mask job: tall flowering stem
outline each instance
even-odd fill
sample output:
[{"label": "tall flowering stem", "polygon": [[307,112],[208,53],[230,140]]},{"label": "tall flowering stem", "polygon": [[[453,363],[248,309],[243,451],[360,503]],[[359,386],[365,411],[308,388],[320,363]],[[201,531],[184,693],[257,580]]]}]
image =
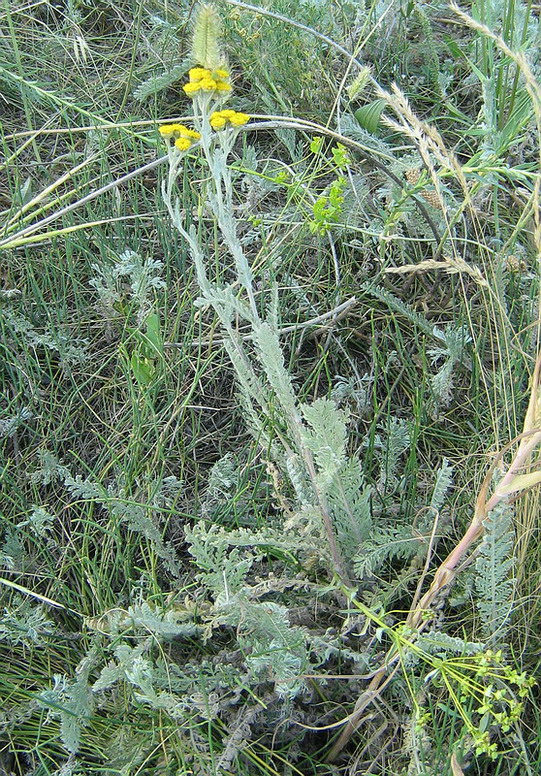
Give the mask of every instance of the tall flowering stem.
[{"label": "tall flowering stem", "polygon": [[[246,114],[223,106],[231,92],[230,73],[223,61],[217,61],[216,48],[213,43],[207,51],[214,51],[212,63],[203,51],[197,66],[191,69],[184,90],[193,102],[193,129],[173,124],[162,127],[161,133],[168,143],[169,175],[162,185],[163,198],[174,226],[187,242],[193,259],[202,296],[198,303],[209,305],[214,309],[226,334],[225,346],[235,368],[243,392],[254,405],[251,418],[259,436],[281,461],[301,461],[306,479],[311,485],[314,506],[321,516],[321,520],[334,570],[344,584],[350,584],[336,538],[329,507],[319,483],[314,457],[305,440],[305,430],[299,403],[293,390],[279,341],[277,326],[272,315],[264,316],[263,304],[257,303],[252,269],[239,238],[234,213],[234,185],[228,161],[238,136],[250,117]],[[234,261],[237,283],[223,288],[209,277],[206,260],[195,227],[187,227],[174,189],[185,157],[196,145],[200,148],[209,170],[207,198],[225,245]],[[253,348],[240,338],[234,324],[240,317],[251,325]],[[277,417],[279,421],[273,426],[274,439],[268,437],[266,418]],[[303,488],[292,479],[293,488]]]}]

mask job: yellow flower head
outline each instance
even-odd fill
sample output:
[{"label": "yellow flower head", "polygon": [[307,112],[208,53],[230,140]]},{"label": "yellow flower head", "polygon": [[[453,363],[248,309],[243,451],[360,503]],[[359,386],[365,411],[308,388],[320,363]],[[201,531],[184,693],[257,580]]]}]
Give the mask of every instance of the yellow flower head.
[{"label": "yellow flower head", "polygon": [[226,118],[220,115],[220,113],[214,112],[210,118],[210,124],[213,129],[219,130],[225,127],[226,123]]},{"label": "yellow flower head", "polygon": [[212,70],[208,68],[198,66],[189,70],[189,82],[182,87],[187,95],[193,95],[201,90],[207,92],[227,92],[231,91],[231,86],[229,82],[229,72],[223,68],[219,68]]},{"label": "yellow flower head", "polygon": [[181,137],[175,140],[175,146],[178,150],[182,151],[185,151],[189,149],[192,145],[192,141],[190,139],[183,137]]},{"label": "yellow flower head", "polygon": [[182,124],[174,123],[176,124],[166,124],[159,127],[159,132],[169,143],[174,144],[180,150],[186,150],[191,146],[193,141],[200,138],[200,133]]},{"label": "yellow flower head", "polygon": [[211,71],[205,68],[200,67],[196,67],[189,70],[189,77],[191,82],[196,82],[202,80],[202,79],[211,77]]},{"label": "yellow flower head", "polygon": [[177,132],[182,125],[176,124],[166,124],[159,127],[159,131],[162,136],[167,137],[175,134],[176,130]]},{"label": "yellow flower head", "polygon": [[217,87],[217,81],[209,77],[210,78],[205,78],[198,82],[199,88],[205,91],[215,91]]},{"label": "yellow flower head", "polygon": [[247,114],[241,113],[230,109],[226,109],[221,111],[213,112],[209,120],[211,127],[217,130],[225,127],[228,123],[233,127],[238,127],[242,126],[248,122],[250,118]]},{"label": "yellow flower head", "polygon": [[238,112],[233,116],[229,117],[229,120],[232,126],[237,127],[243,126],[249,121],[250,117],[244,113]]}]

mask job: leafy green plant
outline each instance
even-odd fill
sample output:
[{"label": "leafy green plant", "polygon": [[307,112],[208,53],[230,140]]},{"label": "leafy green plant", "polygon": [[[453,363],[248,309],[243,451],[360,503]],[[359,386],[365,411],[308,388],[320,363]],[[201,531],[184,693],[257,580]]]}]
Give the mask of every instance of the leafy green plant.
[{"label": "leafy green plant", "polygon": [[386,774],[539,773],[538,708],[528,700],[538,668],[539,588],[536,355],[538,350],[539,70],[535,8],[523,3],[473,4],[470,17],[458,9],[383,1],[375,5],[277,0],[256,9],[239,1],[205,13],[205,30],[190,61],[195,10],[188,4],[103,2],[96,4],[4,4],[0,75],[4,87],[0,203],[2,274],[0,301],[1,655],[0,771],[41,776],[204,773],[249,776],[341,769]]}]

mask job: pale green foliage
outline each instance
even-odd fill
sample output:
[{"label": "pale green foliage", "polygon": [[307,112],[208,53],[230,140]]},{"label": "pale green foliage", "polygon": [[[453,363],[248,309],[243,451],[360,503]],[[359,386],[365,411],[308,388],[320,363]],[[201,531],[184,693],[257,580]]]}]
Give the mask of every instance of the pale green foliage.
[{"label": "pale green foliage", "polygon": [[171,86],[184,76],[190,64],[190,60],[183,60],[180,64],[172,66],[169,70],[152,76],[137,86],[133,94],[135,98],[142,101],[149,97],[153,97]]},{"label": "pale green foliage", "polygon": [[161,261],[149,258],[144,259],[135,251],[127,250],[116,256],[113,264],[92,264],[92,269],[96,275],[88,282],[97,292],[99,305],[106,314],[113,315],[118,312],[117,308],[124,300],[126,296],[136,306],[136,315],[138,326],[142,323],[152,308],[154,293],[165,287],[165,282],[162,278],[163,265]]},{"label": "pale green foliage", "polygon": [[309,427],[302,430],[302,438],[307,448],[313,453],[315,462],[318,469],[318,486],[326,491],[330,483],[346,460],[347,427],[346,427],[347,413],[343,410],[338,409],[332,400],[322,398],[316,400],[310,405],[302,405],[301,409],[303,416]]},{"label": "pale green foliage", "polygon": [[354,378],[347,379],[337,375],[330,396],[330,397],[339,407],[351,403],[355,409],[361,416],[367,413],[370,407],[370,392],[373,382],[373,377],[369,374],[363,374],[360,379]]},{"label": "pale green foliage", "polygon": [[[172,607],[164,610],[155,608],[145,600],[140,603],[131,605],[126,611],[116,609],[107,614],[107,631],[111,633],[122,633],[125,637],[128,633],[141,634],[152,634],[157,640],[169,640],[188,637],[198,633],[198,628],[191,621],[192,617],[185,609]],[[99,625],[102,629],[104,625],[101,617]],[[92,628],[92,621],[87,624]]]},{"label": "pale green foliage", "polygon": [[368,132],[359,126],[358,122],[350,115],[344,115],[341,120],[341,131],[343,135],[352,139],[360,143],[377,154],[387,161],[393,158],[393,150],[391,145],[387,143],[382,139]]},{"label": "pale green foliage", "polygon": [[513,575],[514,564],[513,553],[514,541],[513,518],[513,508],[502,502],[491,512],[484,522],[485,532],[478,553],[475,565],[475,589],[477,594],[476,603],[482,622],[484,635],[488,638],[501,642],[504,638],[512,608],[514,586]]},{"label": "pale green foliage", "polygon": [[54,675],[54,687],[39,694],[38,699],[48,710],[49,718],[60,718],[60,732],[62,744],[66,750],[72,754],[77,753],[83,728],[87,725],[94,707],[94,701],[88,678],[90,671],[95,660],[95,656],[90,652],[81,662],[76,670],[74,681],[63,675]]},{"label": "pale green foliage", "polygon": [[251,553],[242,554],[238,549],[230,550],[227,532],[222,531],[216,526],[210,526],[207,531],[203,522],[191,529],[187,528],[185,532],[186,539],[190,544],[189,550],[194,557],[196,565],[201,570],[198,577],[217,601],[227,603],[243,589],[246,575],[252,565],[254,557]]},{"label": "pale green foliage", "polygon": [[411,758],[407,771],[404,772],[404,776],[437,776],[441,771],[442,763],[435,763],[435,746],[427,726],[421,723],[422,713],[422,708],[415,708],[411,718],[405,726],[404,735],[404,742],[403,746],[404,750]]},{"label": "pale green foliage", "polygon": [[[193,5],[66,2],[4,5],[0,79],[7,83],[1,190],[4,236],[33,232],[6,257],[2,301],[2,461],[3,671],[7,699],[0,715],[1,769],[35,776],[98,773],[134,776],[294,773],[373,768],[409,776],[448,776],[450,752],[456,752],[465,771],[491,771],[460,727],[469,710],[457,680],[446,686],[444,669],[462,670],[483,647],[468,639],[477,612],[481,637],[502,639],[512,613],[512,528],[497,516],[464,562],[450,596],[439,596],[418,630],[403,626],[410,604],[420,599],[469,520],[484,451],[516,435],[536,338],[538,287],[535,238],[537,137],[524,138],[532,113],[517,66],[488,39],[461,26],[449,40],[449,10],[440,5],[272,0],[257,12],[223,5],[235,87],[226,104],[255,117],[237,134],[207,132],[185,156],[167,148],[178,177],[169,187],[175,238],[152,191],[153,176],[171,181],[154,121],[182,120],[200,130],[204,106],[222,107],[216,95],[199,94],[192,104],[181,91]],[[437,157],[433,135],[415,127],[401,138],[374,107],[373,78],[389,85],[398,73],[415,111],[451,142],[460,167]],[[539,67],[535,6],[474,2],[473,13]],[[382,665],[388,673],[338,766],[322,765],[327,744]],[[349,92],[372,113],[371,134],[354,122],[346,94],[360,63],[308,32],[266,15],[268,9],[305,21],[362,57],[361,80]],[[536,613],[535,558],[522,541],[520,654],[528,671],[528,622]],[[428,259],[444,263],[456,256],[483,269],[486,286],[431,272],[385,274]],[[191,64],[224,64],[210,8]],[[537,742],[513,724],[504,760],[493,771],[518,774],[523,753]],[[337,180],[334,129],[359,142]],[[473,708],[473,719],[494,740],[505,736],[500,722]],[[73,55],[72,40],[87,34],[88,61]],[[360,298],[343,316],[331,312],[352,293]],[[240,407],[230,400],[230,371],[236,375]],[[320,153],[307,155],[313,131],[321,134]],[[264,132],[255,127],[265,110],[276,116]],[[314,120],[300,132],[287,116]],[[113,188],[126,169],[140,177]],[[88,208],[84,196],[110,183]],[[57,217],[61,208],[83,202],[81,209]],[[445,213],[435,207],[434,191],[441,193]],[[89,643],[97,648],[75,669]],[[462,322],[477,337],[473,349]],[[535,754],[526,772],[539,772]]]},{"label": "pale green foliage", "polygon": [[[245,663],[253,681],[267,681],[272,678],[278,696],[294,697],[305,686],[301,675],[313,666],[310,656],[310,633],[304,629],[290,624],[288,607],[262,597],[282,587],[280,580],[271,580],[257,589],[249,584],[248,575],[256,559],[266,554],[265,550],[276,550],[273,533],[240,531],[231,532],[201,523],[187,530],[186,535],[195,563],[201,571],[197,577],[213,600],[205,628],[208,639],[215,628],[225,625],[234,628],[239,645],[246,656]],[[293,548],[287,539],[281,544],[289,550]],[[294,581],[289,579],[286,584],[291,585]],[[244,548],[251,545],[251,551]]]},{"label": "pale green foliage", "polygon": [[202,517],[213,519],[221,513],[234,514],[236,518],[248,521],[252,518],[252,507],[247,496],[241,495],[243,474],[239,460],[232,453],[228,453],[215,463],[209,473],[207,485],[201,505]]},{"label": "pale green foliage", "polygon": [[270,448],[271,441],[265,416],[260,412],[260,407],[268,407],[270,398],[270,392],[264,388],[260,381],[253,373],[250,368],[239,355],[237,349],[229,343],[225,343],[224,347],[235,367],[239,390],[239,398],[246,420],[247,425],[256,438]]},{"label": "pale green foliage", "polygon": [[35,507],[34,509],[27,519],[17,525],[17,529],[19,530],[24,527],[28,527],[31,533],[38,538],[44,539],[50,543],[54,540],[50,537],[50,532],[52,531],[56,518],[45,509],[42,507]]},{"label": "pale green foliage", "polygon": [[9,606],[5,606],[0,623],[0,639],[14,645],[20,644],[28,647],[45,645],[48,636],[54,632],[54,624],[47,616],[43,608],[19,596],[15,596]]},{"label": "pale green foliage", "polygon": [[431,382],[436,411],[441,406],[445,407],[450,403],[453,397],[453,377],[459,364],[471,369],[471,364],[465,353],[466,346],[472,342],[471,337],[464,327],[451,324],[443,329],[430,323],[427,319],[393,294],[383,288],[364,283],[362,286],[364,290],[388,305],[390,309],[402,315],[437,344],[426,352],[434,365],[439,365],[438,372],[432,377]]},{"label": "pale green foliage", "polygon": [[368,293],[386,304],[392,310],[398,313],[414,324],[418,328],[430,337],[435,337],[441,339],[441,330],[431,324],[427,319],[386,289],[366,282],[361,285],[362,290]]},{"label": "pale green foliage", "polygon": [[[288,152],[291,162],[298,164],[302,158],[303,153],[301,144],[298,140],[296,131],[286,128],[279,128],[276,132],[277,137],[283,145],[284,149]],[[265,99],[270,113],[275,113],[277,107],[275,102],[271,99]]]},{"label": "pale green foliage", "polygon": [[134,697],[138,702],[148,705],[154,709],[163,710],[173,717],[181,717],[183,713],[183,701],[173,693],[162,690],[160,685],[164,678],[164,674],[155,666],[154,661],[149,653],[149,643],[145,640],[139,645],[132,647],[126,643],[122,643],[115,647],[114,652],[116,662],[111,662],[101,670],[100,675],[92,687],[92,692],[97,693],[111,688],[120,681],[124,681],[133,687]]},{"label": "pale green foliage", "polygon": [[159,479],[154,479],[151,484],[152,490],[150,501],[154,507],[158,508],[165,507],[171,507],[181,491],[183,487],[183,482],[174,475],[170,475]]},{"label": "pale green foliage", "polygon": [[15,565],[13,556],[9,554],[6,550],[5,542],[4,545],[0,551],[0,567],[4,569],[13,569]]},{"label": "pale green foliage", "polygon": [[[283,534],[269,530],[254,533],[245,529],[229,531],[202,522],[185,532],[190,552],[199,571],[196,577],[205,600],[198,608],[198,616],[203,625],[195,629],[187,609],[181,608],[159,613],[146,602],[131,606],[126,612],[114,611],[109,614],[106,630],[113,636],[151,633],[152,639],[144,639],[136,647],[123,643],[113,647],[114,660],[103,667],[92,689],[96,693],[105,692],[121,681],[132,686],[135,700],[179,719],[194,712],[210,719],[216,718],[231,702],[226,700],[228,694],[248,681],[251,686],[273,682],[277,697],[294,697],[304,688],[302,674],[313,669],[334,652],[342,654],[339,642],[332,638],[313,637],[306,629],[291,624],[288,607],[268,599],[269,595],[293,586],[296,580],[270,577],[256,585],[250,584],[248,576],[255,561],[280,547],[291,552],[292,545]],[[244,658],[237,667],[224,665],[222,674],[197,662],[192,666],[177,667],[162,664],[153,657],[152,646],[156,639],[186,638],[197,633],[206,640],[213,638],[215,631],[223,632],[224,627],[231,629]],[[102,633],[106,627],[102,617],[97,626]]]},{"label": "pale green foliage", "polygon": [[68,469],[62,466],[59,471],[62,475],[63,482],[70,492],[77,500],[88,501],[98,501],[106,498],[107,492],[100,484],[94,481],[90,476],[83,479],[82,475],[78,474],[73,477]]},{"label": "pale green foliage", "polygon": [[284,463],[286,471],[297,498],[303,507],[307,507],[311,504],[313,497],[308,475],[303,461],[300,455],[296,454],[290,454],[285,457]]},{"label": "pale green foliage", "polygon": [[447,459],[443,459],[440,467],[437,472],[430,502],[431,509],[437,512],[441,509],[450,489],[453,483],[453,468]]},{"label": "pale green foliage", "polygon": [[378,489],[382,492],[392,491],[396,489],[399,483],[398,476],[399,465],[402,457],[409,448],[410,442],[410,434],[408,423],[401,418],[390,417],[388,423],[379,425],[379,433],[375,435],[374,442],[375,454],[380,464],[380,472],[378,480]]},{"label": "pale green foliage", "polygon": [[175,720],[186,722],[195,719],[216,720],[224,710],[228,710],[238,702],[248,676],[246,666],[231,664],[226,655],[218,654],[215,659],[207,659],[197,654],[193,660],[186,660],[180,665],[169,661],[162,655],[155,654],[153,638],[148,638],[135,645],[125,642],[112,644],[112,658],[101,670],[99,676],[91,688],[97,699],[108,696],[119,684],[131,696],[133,705],[138,709],[143,705],[150,710],[159,710]]},{"label": "pale green foliage", "polygon": [[[442,531],[438,524],[434,539],[430,540],[436,517],[452,484],[452,475],[453,469],[445,458],[436,474],[435,482],[428,509],[420,509],[414,526],[411,521],[405,522],[399,514],[394,525],[389,525],[388,516],[384,512],[366,519],[365,534],[353,560],[355,571],[361,578],[381,572],[385,564],[397,561],[421,561],[425,557],[431,541],[436,542]],[[408,438],[405,427],[394,424],[396,439],[393,446],[397,454],[403,450]],[[366,498],[365,516],[368,514],[368,492]],[[396,467],[397,458],[396,454],[393,459]],[[391,471],[394,477],[395,467]]]},{"label": "pale green foliage", "polygon": [[450,655],[465,655],[470,656],[482,652],[485,647],[484,643],[480,642],[471,642],[461,638],[451,636],[441,630],[432,630],[428,632],[421,634],[416,641],[416,645],[425,653],[431,655],[435,655],[445,660]]},{"label": "pale green foliage", "polygon": [[207,542],[207,537],[212,537],[212,541],[219,547],[226,547],[259,548],[256,557],[262,557],[276,550],[288,551],[287,550],[314,552],[318,546],[312,538],[295,533],[290,535],[282,531],[282,521],[280,520],[277,527],[267,527],[256,530],[251,530],[247,528],[240,528],[236,530],[203,523],[196,524],[192,529],[187,529],[193,543],[192,548],[198,544],[195,535],[204,535]]},{"label": "pale green foliage", "polygon": [[106,764],[114,773],[118,772],[119,776],[128,776],[145,761],[145,752],[148,746],[149,740],[152,741],[148,731],[135,730],[130,726],[124,725],[112,730],[103,743],[103,748]]},{"label": "pale green foliage", "polygon": [[359,549],[370,537],[373,525],[371,499],[372,495],[372,487],[366,483],[361,463],[358,459],[351,457],[342,465],[333,478],[328,489],[328,498],[334,524],[337,528],[340,545],[345,556],[349,559],[356,555]]},{"label": "pale green foliage", "polygon": [[440,406],[448,406],[453,396],[453,373],[457,365],[463,362],[464,347],[471,342],[471,336],[462,328],[457,328],[451,325],[446,327],[440,335],[442,342],[441,346],[427,350],[434,366],[443,359],[443,363],[438,372],[431,381],[436,401]]},{"label": "pale green foliage", "polygon": [[238,753],[248,743],[251,733],[251,727],[258,716],[262,714],[263,710],[263,705],[256,705],[252,707],[246,706],[240,710],[238,717],[235,723],[235,727],[229,734],[223,744],[223,750],[215,765],[214,771],[217,776],[223,773],[231,774],[234,759]]},{"label": "pale green foliage", "polygon": [[30,700],[26,700],[22,703],[5,703],[0,711],[0,733],[5,733],[18,730],[22,724],[24,724],[41,706],[34,696]]},{"label": "pale green foliage", "polygon": [[[170,185],[176,174],[176,167],[171,166],[169,185],[163,184],[162,192],[174,225],[189,245],[202,295],[197,304],[201,306],[210,304],[221,322],[225,335],[225,346],[236,372],[247,421],[254,436],[269,450],[280,470],[288,473],[300,505],[313,516],[319,513],[335,567],[341,566],[330,517],[325,506],[326,492],[339,468],[346,460],[347,414],[328,399],[318,399],[311,405],[300,406],[290,374],[286,367],[278,329],[278,298],[276,289],[272,290],[267,321],[262,319],[254,293],[254,281],[249,261],[238,238],[232,203],[231,173],[226,163],[231,141],[227,140],[206,151],[206,158],[212,173],[208,197],[224,243],[233,259],[238,286],[244,292],[240,295],[233,284],[224,287],[210,279],[210,263],[204,255],[195,228],[185,229],[178,200],[173,201]],[[251,346],[241,339],[232,324],[235,316],[249,322]],[[273,433],[269,434],[268,423],[271,419]]]},{"label": "pale green foliage", "polygon": [[131,503],[128,499],[122,500],[115,495],[109,506],[112,515],[120,519],[133,532],[142,534],[150,543],[157,556],[163,560],[169,572],[174,576],[179,576],[180,572],[178,560],[172,547],[162,539],[162,533],[156,526],[152,517],[152,512],[144,506]]},{"label": "pale green foliage", "polygon": [[88,343],[86,339],[74,337],[72,332],[66,327],[60,326],[56,329],[50,326],[41,331],[22,314],[5,307],[2,312],[3,323],[12,334],[19,334],[29,347],[42,347],[58,355],[61,366],[68,371],[72,367],[83,363],[88,359],[87,347]]},{"label": "pale green foliage", "polygon": [[66,762],[62,766],[62,767],[54,772],[51,776],[82,776],[83,772],[75,756],[71,754]]},{"label": "pale green foliage", "polygon": [[234,491],[235,486],[238,485],[239,474],[237,463],[232,453],[228,453],[215,463],[209,473],[205,497],[205,503],[210,504],[220,501],[230,496]]},{"label": "pale green foliage", "polygon": [[247,664],[254,678],[264,681],[271,675],[275,684],[275,690],[279,697],[295,697],[305,686],[302,675],[312,668],[305,643],[301,635],[297,635],[289,626],[287,607],[282,607],[276,604],[267,604],[262,608],[247,612],[255,615],[252,625],[258,624],[260,635],[258,640],[256,633],[251,633],[246,642],[246,646],[250,645],[252,651],[247,658]]},{"label": "pale green foliage", "polygon": [[0,554],[0,562],[5,568],[12,569],[19,568],[23,566],[27,558],[23,542],[20,533],[13,526],[8,526],[5,531]]},{"label": "pale green foliage", "polygon": [[4,437],[11,438],[17,431],[20,427],[33,418],[33,413],[28,407],[22,407],[16,415],[0,419],[0,440]]},{"label": "pale green foliage", "polygon": [[129,495],[121,481],[113,482],[106,488],[89,477],[84,479],[78,474],[74,477],[68,468],[62,464],[49,451],[43,451],[40,456],[42,464],[30,475],[31,481],[46,484],[60,479],[72,496],[77,500],[88,501],[106,510],[112,517],[125,524],[129,530],[146,538],[156,554],[164,563],[171,574],[177,577],[180,573],[178,560],[172,547],[163,540],[161,532],[154,522],[154,507],[168,502],[171,490],[176,491],[181,484],[176,478],[170,477],[154,485],[153,505],[138,503],[138,499]]},{"label": "pale green foliage", "polygon": [[276,331],[273,331],[267,323],[262,323],[253,326],[253,337],[259,351],[259,359],[265,371],[269,384],[281,405],[282,410],[286,417],[295,417],[297,410],[297,402],[290,375],[285,367],[284,358]]},{"label": "pale green foliage", "polygon": [[353,560],[355,571],[359,578],[369,576],[382,568],[385,563],[394,560],[409,560],[417,555],[423,555],[427,545],[426,537],[421,537],[413,530],[411,525],[380,527],[372,532],[371,537],[364,542],[360,551]]},{"label": "pale green foliage", "polygon": [[35,485],[46,486],[62,478],[63,468],[55,455],[47,449],[38,450],[38,459],[39,463],[35,466],[33,471],[28,475],[31,483]]}]

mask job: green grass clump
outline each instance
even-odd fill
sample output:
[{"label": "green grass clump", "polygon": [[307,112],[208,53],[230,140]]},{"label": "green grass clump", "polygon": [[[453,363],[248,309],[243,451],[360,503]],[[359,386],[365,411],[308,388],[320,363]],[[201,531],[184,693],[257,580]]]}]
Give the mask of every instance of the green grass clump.
[{"label": "green grass clump", "polygon": [[[210,131],[207,96],[194,104],[182,90],[190,69],[195,10],[191,4],[102,2],[8,3],[1,5],[0,245],[1,659],[0,771],[10,774],[332,774],[537,774],[541,766],[535,681],[539,664],[538,403],[541,95],[538,54],[539,22],[531,3],[474,4],[465,11],[444,5],[275,1],[261,9],[235,1],[205,11],[221,20],[221,49],[234,91],[225,106],[253,117],[236,135]],[[158,126],[196,122],[203,138],[183,155],[164,144]]]}]

